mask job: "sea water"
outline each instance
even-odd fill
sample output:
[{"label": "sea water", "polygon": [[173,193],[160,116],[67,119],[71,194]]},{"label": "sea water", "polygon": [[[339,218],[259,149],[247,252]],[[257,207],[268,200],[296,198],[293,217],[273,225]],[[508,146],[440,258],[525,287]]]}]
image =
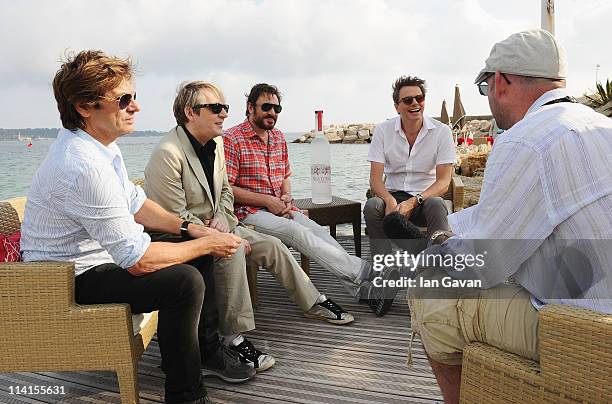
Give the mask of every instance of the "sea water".
[{"label": "sea water", "polygon": [[[0,141],[0,200],[26,195],[34,174],[47,154],[48,150],[54,139],[40,139],[31,141],[32,146],[28,147],[29,141]],[[366,199],[365,193],[369,186],[369,164],[366,159],[369,144],[352,145],[330,144],[333,187],[334,195],[364,203]],[[291,169],[292,197],[297,198],[311,198],[310,148],[308,144],[289,143],[303,133],[287,133],[287,140]],[[152,150],[162,137],[135,137],[127,135],[118,139],[118,144],[121,150],[130,178],[142,178],[144,170]]]}]

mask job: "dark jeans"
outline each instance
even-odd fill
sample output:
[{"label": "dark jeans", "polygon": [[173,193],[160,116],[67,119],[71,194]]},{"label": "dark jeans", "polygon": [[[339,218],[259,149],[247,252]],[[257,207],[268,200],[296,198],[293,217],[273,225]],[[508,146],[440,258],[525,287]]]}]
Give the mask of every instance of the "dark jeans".
[{"label": "dark jeans", "polygon": [[[448,212],[442,198],[436,197],[438,198],[428,198],[426,205],[417,205],[413,210],[409,219],[415,225],[428,228],[428,235],[437,230],[449,230],[447,218]],[[390,193],[396,200],[398,204],[407,200],[415,196],[403,191],[396,191]],[[428,205],[432,202],[431,207]]]},{"label": "dark jeans", "polygon": [[[220,346],[218,331],[219,317],[216,300],[216,296],[213,265],[214,263],[214,257],[207,255],[186,263],[195,267],[201,274],[204,280],[206,291],[198,328],[198,335],[202,360],[207,357],[208,354],[216,352]],[[180,236],[163,233],[150,233],[151,241],[174,242],[180,242],[184,241]]]},{"label": "dark jeans", "polygon": [[92,268],[76,277],[75,286],[76,302],[80,304],[119,303],[129,303],[132,313],[141,313],[159,310],[159,319],[157,333],[160,350],[166,372],[165,389],[165,402],[172,403],[198,399],[206,394],[200,370],[201,359],[198,338],[198,327],[205,291],[203,277],[195,267],[186,264],[174,265],[144,276],[133,276],[126,270],[114,264],[104,264]]},{"label": "dark jeans", "polygon": [[[392,245],[383,230],[383,222],[385,215],[385,203],[380,197],[372,197],[367,200],[363,212],[367,227],[370,240],[370,248],[372,256],[383,254],[389,254],[392,250]],[[427,226],[427,236],[428,238],[435,230],[449,230],[447,218],[448,212],[443,199],[439,197],[431,197],[426,199],[424,205],[415,207],[412,211],[409,220],[417,226]],[[421,242],[406,241],[409,245],[399,246],[411,253],[417,254],[422,248]],[[404,191],[396,191],[391,193],[398,203],[403,202],[414,196]]]}]

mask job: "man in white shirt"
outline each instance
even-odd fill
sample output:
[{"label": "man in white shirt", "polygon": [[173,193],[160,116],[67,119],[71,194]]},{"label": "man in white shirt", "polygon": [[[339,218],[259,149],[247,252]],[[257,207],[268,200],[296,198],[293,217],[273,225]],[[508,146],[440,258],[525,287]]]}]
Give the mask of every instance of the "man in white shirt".
[{"label": "man in white shirt", "polygon": [[[376,125],[368,155],[368,160],[371,164],[370,173],[370,186],[374,197],[368,199],[364,208],[364,215],[371,243],[372,255],[389,253],[392,249],[383,230],[383,219],[392,212],[398,212],[417,225],[427,227],[427,234],[431,235],[435,230],[448,230],[447,216],[448,212],[441,196],[447,191],[451,181],[452,167],[455,161],[455,149],[450,127],[424,115],[426,90],[425,81],[416,77],[402,76],[396,80],[393,86],[393,100],[398,116]],[[386,177],[386,183],[383,179],[383,173]]]},{"label": "man in white shirt", "polygon": [[[480,281],[480,287],[475,289],[458,288],[442,290],[419,288],[408,289],[412,328],[420,336],[446,402],[458,402],[461,373],[462,350],[466,344],[479,341],[537,361],[539,357],[537,336],[538,320],[537,309],[547,303],[559,303],[612,313],[612,250],[609,245],[612,234],[612,165],[608,162],[612,151],[612,120],[578,103],[565,91],[566,53],[549,32],[539,29],[516,33],[495,45],[475,81],[481,94],[487,96],[491,110],[500,128],[506,130],[497,140],[487,162],[479,204],[449,216],[449,222],[455,235],[434,233],[431,238],[437,244],[425,250],[423,254],[459,257],[482,254],[484,264],[464,261],[461,269],[451,264],[434,267],[421,267],[415,284],[448,278]],[[505,283],[510,276],[517,283]]]},{"label": "man in white shirt", "polygon": [[[22,228],[21,245],[24,261],[68,261],[76,263],[75,299],[78,304],[128,303],[133,314],[160,310],[157,334],[165,373],[165,401],[171,403],[209,403],[200,370],[200,352],[197,332],[204,294],[203,278],[196,268],[185,263],[206,255],[226,258],[235,254],[242,241],[240,237],[196,224],[187,224],[147,198],[142,189],[129,181],[120,151],[115,142],[119,137],[134,130],[135,114],[140,111],[134,87],[132,65],[130,61],[107,56],[100,51],[83,51],[67,59],[54,78],[53,88],[63,126],[33,180],[28,196]],[[143,227],[156,231],[179,235],[191,240],[178,243],[152,242]]]},{"label": "man in white shirt", "polygon": [[[371,164],[370,173],[370,187],[374,196],[368,199],[364,208],[364,215],[369,235],[372,258],[376,262],[376,256],[391,253],[392,245],[387,238],[390,234],[383,226],[386,217],[391,218],[390,214],[399,215],[399,223],[389,222],[392,227],[413,225],[426,226],[428,236],[439,230],[449,230],[447,218],[448,211],[441,196],[447,191],[450,184],[455,157],[455,148],[450,127],[424,115],[426,90],[425,81],[417,77],[402,76],[393,83],[393,100],[398,116],[376,125],[368,155],[368,160]],[[372,289],[368,301],[371,308],[377,315],[382,316],[390,309],[393,300],[391,296],[381,296],[380,293],[387,295],[388,291]],[[425,247],[422,242],[409,240],[397,240],[398,245],[408,253],[416,254]],[[394,229],[392,233],[403,234],[401,230]],[[406,235],[399,235],[400,238],[413,238]],[[420,232],[416,229],[415,236],[420,236]],[[387,176],[386,183],[383,179],[383,173]]]}]

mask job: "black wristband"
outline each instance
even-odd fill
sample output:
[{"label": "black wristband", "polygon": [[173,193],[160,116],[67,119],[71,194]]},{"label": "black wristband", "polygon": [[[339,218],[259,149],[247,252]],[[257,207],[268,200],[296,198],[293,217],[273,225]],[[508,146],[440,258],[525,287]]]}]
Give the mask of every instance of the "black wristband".
[{"label": "black wristband", "polygon": [[180,228],[180,232],[181,236],[184,240],[190,240],[193,238],[189,235],[188,228],[189,224],[191,224],[193,223],[189,221],[185,221],[181,224]]}]

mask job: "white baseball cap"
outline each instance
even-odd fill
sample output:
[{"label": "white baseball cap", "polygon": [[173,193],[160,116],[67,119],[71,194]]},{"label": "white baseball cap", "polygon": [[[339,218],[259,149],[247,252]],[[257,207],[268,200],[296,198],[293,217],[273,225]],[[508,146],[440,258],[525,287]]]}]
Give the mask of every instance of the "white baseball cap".
[{"label": "white baseball cap", "polygon": [[544,78],[556,80],[566,78],[567,65],[566,50],[560,46],[553,35],[547,31],[540,29],[534,29],[520,32],[513,34],[506,39],[494,45],[484,67],[476,77],[475,84],[480,83],[486,75],[496,71],[523,76]]}]

